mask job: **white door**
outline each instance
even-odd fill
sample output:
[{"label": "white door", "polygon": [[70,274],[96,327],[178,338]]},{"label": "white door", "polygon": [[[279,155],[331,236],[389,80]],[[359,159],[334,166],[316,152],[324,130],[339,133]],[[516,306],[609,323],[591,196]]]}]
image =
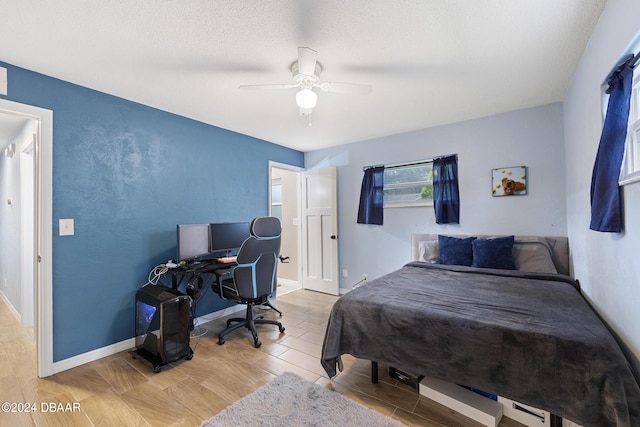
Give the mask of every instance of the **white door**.
[{"label": "white door", "polygon": [[302,173],[302,241],[303,261],[302,282],[303,288],[334,295],[339,295],[338,264],[337,194],[337,175],[336,166],[324,169],[310,170]]}]

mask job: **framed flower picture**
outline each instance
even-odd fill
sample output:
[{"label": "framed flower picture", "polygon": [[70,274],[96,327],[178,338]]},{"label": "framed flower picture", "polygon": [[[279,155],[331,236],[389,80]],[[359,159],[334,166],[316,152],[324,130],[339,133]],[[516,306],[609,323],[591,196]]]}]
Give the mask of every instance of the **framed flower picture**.
[{"label": "framed flower picture", "polygon": [[507,167],[492,169],[492,195],[495,197],[504,196],[523,195],[527,194],[527,166],[516,166],[514,167]]}]

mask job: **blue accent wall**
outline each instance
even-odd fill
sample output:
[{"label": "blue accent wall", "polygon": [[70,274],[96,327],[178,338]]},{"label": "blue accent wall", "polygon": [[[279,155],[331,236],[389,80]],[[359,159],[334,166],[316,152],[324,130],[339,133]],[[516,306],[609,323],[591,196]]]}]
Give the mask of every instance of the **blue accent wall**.
[{"label": "blue accent wall", "polygon": [[[176,224],[181,223],[201,223],[248,220],[268,213],[268,160],[303,167],[303,153],[261,140],[202,123],[0,62],[8,71],[8,95],[1,98],[53,110],[53,341],[55,362],[132,338],[135,334],[135,292],[146,283],[152,267],[176,257]],[[208,290],[196,304],[196,316],[219,310],[229,305]],[[75,236],[58,236],[58,218],[74,218]]]}]

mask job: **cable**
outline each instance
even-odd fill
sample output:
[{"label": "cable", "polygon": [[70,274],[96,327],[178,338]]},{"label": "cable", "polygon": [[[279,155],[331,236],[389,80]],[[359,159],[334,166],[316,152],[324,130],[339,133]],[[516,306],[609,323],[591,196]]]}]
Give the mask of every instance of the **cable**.
[{"label": "cable", "polygon": [[194,321],[193,330],[191,331],[196,331],[196,329],[200,329],[198,333],[190,334],[190,337],[196,339],[195,345],[193,347],[194,352],[199,343],[201,337],[208,333],[208,330],[200,325],[197,320],[197,301],[208,293],[211,286],[210,284],[203,283],[203,287],[201,292],[197,299],[191,298],[191,317]]},{"label": "cable", "polygon": [[195,343],[191,349],[195,352],[200,341],[200,337],[207,333],[206,328],[203,333],[201,329],[199,333],[195,334],[196,329],[201,328],[195,315],[196,309],[196,301],[190,297],[192,303],[191,306],[191,318],[193,321],[193,328],[189,335],[191,339],[192,338],[196,338]]},{"label": "cable", "polygon": [[352,286],[352,290],[355,289],[360,286],[364,284],[367,280],[366,278],[363,278]]},{"label": "cable", "polygon": [[148,279],[147,283],[142,286],[153,285],[157,285],[157,284],[160,279],[169,269],[165,264],[160,264],[155,267],[149,272]]}]

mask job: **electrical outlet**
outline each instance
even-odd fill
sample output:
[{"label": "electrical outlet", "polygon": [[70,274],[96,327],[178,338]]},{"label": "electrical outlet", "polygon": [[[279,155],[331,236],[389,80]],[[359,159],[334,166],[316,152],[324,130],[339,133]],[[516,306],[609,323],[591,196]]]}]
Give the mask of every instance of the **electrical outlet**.
[{"label": "electrical outlet", "polygon": [[347,278],[348,276],[348,271],[346,268],[342,270],[342,276],[343,278]]}]

